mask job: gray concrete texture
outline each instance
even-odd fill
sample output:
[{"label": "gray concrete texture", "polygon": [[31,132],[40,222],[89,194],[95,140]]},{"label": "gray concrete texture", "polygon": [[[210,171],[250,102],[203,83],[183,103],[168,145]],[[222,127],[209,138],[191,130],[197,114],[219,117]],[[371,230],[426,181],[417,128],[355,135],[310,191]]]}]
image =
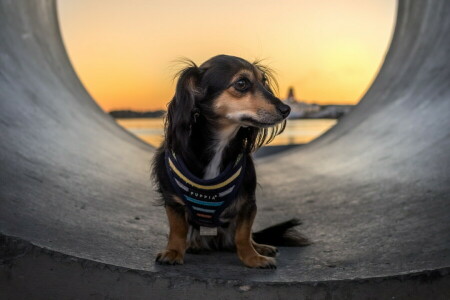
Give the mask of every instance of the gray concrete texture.
[{"label": "gray concrete texture", "polygon": [[300,229],[315,242],[305,248],[280,248],[277,271],[245,269],[234,253],[216,253],[205,255],[187,255],[184,266],[156,266],[153,261],[156,252],[165,246],[168,228],[163,208],[154,205],[155,194],[149,181],[150,162],[154,149],[126,132],[98,107],[81,84],[68,59],[59,31],[55,1],[1,1],[0,7],[0,298],[119,298],[188,299],[201,296],[219,299],[260,297],[290,299],[377,299],[450,299],[450,293],[450,0],[401,0],[398,5],[398,18],[392,43],[377,78],[356,109],[326,134],[308,145],[258,159],[257,170],[261,187],[257,192],[259,209],[255,229],[260,229],[291,217],[300,217],[304,223]]}]

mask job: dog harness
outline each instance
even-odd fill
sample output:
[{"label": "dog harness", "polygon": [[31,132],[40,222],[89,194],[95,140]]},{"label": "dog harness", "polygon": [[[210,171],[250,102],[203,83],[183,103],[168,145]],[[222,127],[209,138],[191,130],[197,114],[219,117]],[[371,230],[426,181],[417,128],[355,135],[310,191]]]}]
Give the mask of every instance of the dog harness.
[{"label": "dog harness", "polygon": [[166,151],[165,156],[166,168],[172,185],[178,195],[183,201],[188,210],[191,221],[201,226],[212,227],[224,226],[227,224],[220,221],[220,215],[236,198],[244,174],[245,166],[245,156],[240,154],[235,161],[230,163],[221,174],[215,178],[206,180],[197,177],[190,172],[180,157],[175,155],[172,151]]}]

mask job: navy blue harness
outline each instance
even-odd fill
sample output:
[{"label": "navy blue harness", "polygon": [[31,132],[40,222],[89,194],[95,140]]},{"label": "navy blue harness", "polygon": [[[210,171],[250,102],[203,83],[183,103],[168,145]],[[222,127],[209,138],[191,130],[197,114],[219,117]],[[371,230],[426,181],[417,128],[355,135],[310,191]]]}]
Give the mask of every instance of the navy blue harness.
[{"label": "navy blue harness", "polygon": [[212,227],[224,226],[226,224],[220,221],[220,214],[235,200],[244,175],[245,167],[245,156],[241,154],[237,157],[236,161],[230,163],[220,175],[215,178],[207,180],[199,178],[192,174],[187,168],[181,158],[170,151],[166,151],[165,156],[166,168],[172,185],[178,195],[183,201],[188,210],[190,217],[190,221],[201,226]]}]

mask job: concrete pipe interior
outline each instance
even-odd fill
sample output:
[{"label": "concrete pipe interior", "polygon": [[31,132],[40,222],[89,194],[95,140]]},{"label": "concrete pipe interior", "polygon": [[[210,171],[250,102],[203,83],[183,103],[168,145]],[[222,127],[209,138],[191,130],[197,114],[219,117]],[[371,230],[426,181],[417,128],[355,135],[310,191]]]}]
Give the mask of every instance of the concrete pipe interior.
[{"label": "concrete pipe interior", "polygon": [[153,264],[154,254],[165,246],[168,228],[163,208],[153,206],[154,193],[149,180],[150,162],[154,149],[123,130],[95,104],[81,84],[70,64],[62,42],[57,20],[55,1],[35,1],[0,1],[0,230],[1,250],[0,295],[35,295],[36,289],[45,290],[42,295],[83,297],[90,294],[122,297],[131,291],[137,296],[179,295],[182,299],[194,294],[234,296],[244,292],[254,296],[293,292],[299,296],[365,296],[369,290],[373,295],[422,295],[449,296],[450,236],[450,56],[450,2],[445,0],[399,1],[397,23],[392,43],[378,76],[356,109],[324,136],[304,147],[257,160],[257,168],[261,189],[257,192],[258,214],[255,230],[295,216],[303,219],[302,231],[315,242],[306,248],[282,248],[277,271],[244,269],[234,253],[216,253],[198,256],[188,254],[184,266],[162,267]]}]

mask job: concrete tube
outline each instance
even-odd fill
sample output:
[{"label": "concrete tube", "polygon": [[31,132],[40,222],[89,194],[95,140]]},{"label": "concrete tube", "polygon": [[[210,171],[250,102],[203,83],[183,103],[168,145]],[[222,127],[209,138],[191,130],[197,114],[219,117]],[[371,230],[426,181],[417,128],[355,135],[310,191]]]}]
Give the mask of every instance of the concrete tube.
[{"label": "concrete tube", "polygon": [[245,269],[232,253],[216,253],[202,256],[188,255],[184,266],[162,267],[153,264],[154,254],[164,247],[168,229],[163,209],[153,205],[156,195],[152,190],[149,174],[153,148],[132,136],[120,127],[95,104],[78,79],[66,54],[58,26],[55,0],[9,1],[0,1],[0,264],[0,298],[85,298],[89,296],[119,298],[191,298],[197,296],[227,298],[245,297],[318,298],[365,298],[446,299],[450,298],[450,99],[450,2],[445,0],[399,0],[397,25],[390,49],[375,81],[355,110],[325,135],[306,146],[257,160],[259,180],[257,229],[291,217],[300,217],[304,222],[302,229],[315,243],[305,248],[281,248],[277,271]]}]

